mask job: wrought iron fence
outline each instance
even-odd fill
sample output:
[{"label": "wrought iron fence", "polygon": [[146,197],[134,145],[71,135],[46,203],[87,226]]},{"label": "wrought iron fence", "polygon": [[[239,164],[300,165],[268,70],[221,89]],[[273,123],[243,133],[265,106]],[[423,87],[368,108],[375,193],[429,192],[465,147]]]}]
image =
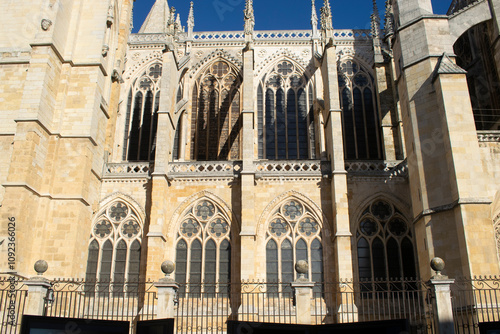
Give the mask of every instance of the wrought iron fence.
[{"label": "wrought iron fence", "polygon": [[146,320],[151,320],[155,318],[157,301],[157,294],[155,289],[153,289],[153,282],[124,282],[69,280],[56,280],[52,282],[52,287],[46,300],[46,316],[63,317],[104,320],[129,321]]},{"label": "wrought iron fence", "polygon": [[317,284],[313,292],[313,304],[312,313],[315,324],[346,323],[404,319],[408,320],[413,332],[420,333],[434,333],[432,302],[429,288],[423,281],[402,279],[387,281],[382,280],[357,282],[351,281],[345,281],[330,283]]},{"label": "wrought iron fence", "polygon": [[24,284],[24,279],[17,277],[11,276],[9,277],[0,277],[0,312],[1,322],[0,331],[1,333],[10,334],[18,333],[20,329],[22,315],[23,315],[25,307],[27,295],[27,288]]},{"label": "wrought iron fence", "polygon": [[485,322],[500,321],[500,277],[493,276],[487,277],[475,277],[471,279],[456,279],[452,287],[452,301],[454,316],[455,328],[457,333],[479,333],[479,323]]},{"label": "wrought iron fence", "polygon": [[[176,297],[176,333],[225,333],[227,320],[292,324],[298,323],[295,293],[289,283],[274,283],[253,281],[236,283],[193,283],[181,284]],[[412,333],[434,333],[434,311],[432,305],[432,294],[426,282],[415,280],[390,280],[365,282],[345,281],[314,284],[311,295],[310,312],[313,325],[404,319],[409,321]],[[157,318],[157,291],[152,282],[91,282],[80,280],[54,280],[45,299],[45,315],[50,316],[90,319],[131,321],[150,320]],[[452,286],[452,303],[456,333],[479,333],[479,324],[483,322],[500,321],[500,277],[476,277],[472,279],[457,279]],[[0,278],[0,299],[1,333],[18,333],[27,302],[28,290],[23,280],[15,277]]]}]

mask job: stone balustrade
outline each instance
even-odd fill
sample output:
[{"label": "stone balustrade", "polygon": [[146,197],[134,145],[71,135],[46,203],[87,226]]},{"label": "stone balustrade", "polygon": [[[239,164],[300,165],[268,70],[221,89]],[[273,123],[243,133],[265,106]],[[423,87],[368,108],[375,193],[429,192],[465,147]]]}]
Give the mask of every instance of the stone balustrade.
[{"label": "stone balustrade", "polygon": [[406,160],[402,161],[346,161],[345,166],[346,170],[349,175],[369,176],[402,177],[406,178],[408,169]]},{"label": "stone balustrade", "polygon": [[254,161],[254,167],[257,178],[266,177],[282,177],[291,176],[293,177],[302,176],[306,177],[328,175],[331,169],[330,162],[315,160],[283,160],[281,161],[271,160]]},{"label": "stone balustrade", "polygon": [[211,177],[235,177],[241,172],[242,166],[242,161],[191,161],[189,162],[174,162],[169,164],[168,175],[170,179],[184,178]]},{"label": "stone balustrade", "polygon": [[500,142],[500,131],[496,130],[490,130],[488,131],[477,131],[478,139],[479,142]]},{"label": "stone balustrade", "polygon": [[110,163],[106,164],[104,169],[103,178],[128,178],[149,177],[153,169],[153,165],[148,162],[125,162],[121,163]]},{"label": "stone balustrade", "polygon": [[[266,31],[254,31],[254,41],[307,41],[313,38],[312,30],[292,30]],[[216,31],[212,32],[195,32],[193,35],[193,42],[219,42],[223,41],[234,42],[238,41],[241,42],[245,40],[245,36],[243,31],[229,31],[219,32]],[[334,37],[338,40],[370,40],[370,31],[359,29],[339,29],[334,31]],[[151,33],[147,34],[131,34],[129,40],[131,44],[164,43],[166,40],[166,34],[156,33]],[[188,37],[186,33],[180,33],[179,38],[181,42],[186,41]]]}]

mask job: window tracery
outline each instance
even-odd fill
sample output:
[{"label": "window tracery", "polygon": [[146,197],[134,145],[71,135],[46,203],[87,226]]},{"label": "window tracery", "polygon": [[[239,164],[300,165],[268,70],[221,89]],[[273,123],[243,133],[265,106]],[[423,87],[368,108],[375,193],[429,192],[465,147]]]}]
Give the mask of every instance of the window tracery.
[{"label": "window tracery", "polygon": [[366,207],[360,220],[356,233],[358,265],[358,273],[361,280],[385,279],[416,278],[416,271],[413,236],[408,224],[402,213],[393,205],[386,201],[382,200],[376,200]]},{"label": "window tracery", "polygon": [[299,68],[289,60],[283,60],[276,65],[258,87],[257,95],[258,115],[258,153],[259,159],[315,159],[316,155],[315,148],[315,136],[313,102],[313,86]]},{"label": "window tracery", "polygon": [[236,70],[225,61],[218,59],[201,74],[193,88],[193,105],[191,119],[191,160],[227,160],[240,159],[240,135],[241,123],[240,119],[241,107],[241,95],[240,90],[241,80]]},{"label": "window tracery", "polygon": [[[115,200],[104,209],[97,217],[91,231],[86,276],[86,281],[90,284],[87,290],[91,295],[95,291],[92,282],[101,281],[98,290],[101,294],[109,292],[109,282],[113,281],[112,292],[123,292],[125,281],[138,283],[140,272],[140,263],[142,236],[142,223],[135,211],[125,202],[121,200]],[[128,292],[133,292],[135,284],[128,284]]]},{"label": "window tracery", "polygon": [[[293,281],[297,278],[293,268],[296,262],[303,259],[309,263],[309,271],[307,275],[314,282],[323,282],[323,254],[321,226],[319,221],[305,204],[296,199],[289,199],[281,204],[276,210],[269,220],[266,235],[266,273],[268,282],[277,282],[288,283]],[[278,290],[278,285],[271,286],[269,292],[274,292]]]},{"label": "window tracery", "polygon": [[192,204],[182,218],[176,241],[176,261],[177,267],[175,273],[175,278],[178,283],[201,283],[199,282],[214,283],[218,282],[225,283],[230,283],[231,267],[231,221],[224,213],[217,204],[208,199],[201,199]]},{"label": "window tracery", "polygon": [[157,115],[159,107],[160,91],[160,80],[162,73],[162,67],[160,63],[155,63],[148,67],[139,78],[135,80],[129,92],[125,125],[123,160],[134,161],[150,161],[154,160],[155,154],[157,123]]},{"label": "window tracery", "polygon": [[342,114],[344,145],[344,151],[346,159],[371,159],[373,160],[382,159],[379,118],[377,108],[374,80],[373,76],[368,71],[353,60],[345,60],[339,64],[339,86]]}]

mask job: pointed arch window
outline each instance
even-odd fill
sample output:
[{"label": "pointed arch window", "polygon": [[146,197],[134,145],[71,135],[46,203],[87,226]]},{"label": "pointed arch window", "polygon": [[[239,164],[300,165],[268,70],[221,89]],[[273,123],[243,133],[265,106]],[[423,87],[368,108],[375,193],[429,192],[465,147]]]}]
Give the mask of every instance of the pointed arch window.
[{"label": "pointed arch window", "polygon": [[339,68],[339,87],[342,112],[342,119],[344,146],[344,152],[346,159],[354,160],[361,159],[368,159],[375,160],[382,159],[381,146],[380,125],[375,94],[375,90],[374,79],[371,73],[362,66],[352,60],[348,60],[340,63]]},{"label": "pointed arch window", "polygon": [[[121,293],[126,290],[130,293],[137,292],[138,281],[140,274],[140,266],[142,231],[142,224],[135,211],[124,201],[118,200],[113,202],[100,212],[92,228],[91,237],[89,245],[86,276],[86,292],[91,297],[97,290],[100,294],[115,293]],[[95,282],[100,282],[97,287]],[[127,289],[124,288],[127,281]]]},{"label": "pointed arch window", "polygon": [[240,159],[240,137],[241,123],[240,119],[241,109],[241,79],[239,73],[227,62],[220,60],[215,62],[200,75],[193,88],[193,103],[191,119],[191,159],[200,161],[213,160],[229,160]]},{"label": "pointed arch window", "polygon": [[[311,278],[314,282],[319,283],[323,282],[323,264],[322,231],[319,219],[315,217],[311,210],[303,203],[296,199],[291,199],[286,201],[278,207],[275,213],[268,222],[266,236],[266,276],[268,282],[274,282],[289,283],[297,279],[296,273],[294,269],[295,263],[300,260],[304,260],[308,262],[309,266],[309,271],[306,276]],[[278,292],[279,286],[277,285],[270,285],[268,292]],[[286,290],[289,287],[282,287]]]},{"label": "pointed arch window", "polygon": [[414,248],[413,235],[410,227],[403,215],[395,206],[383,200],[377,200],[368,205],[364,211],[356,232],[357,248],[358,276],[362,280],[367,280],[382,279],[380,280],[407,278],[416,278],[416,262]]},{"label": "pointed arch window", "polygon": [[123,159],[130,161],[153,161],[155,157],[157,122],[160,94],[160,80],[162,72],[162,67],[159,62],[150,66],[139,78],[135,80],[129,92],[125,125],[124,144]]},{"label": "pointed arch window", "polygon": [[264,80],[259,85],[257,91],[257,103],[258,149],[259,159],[316,159],[313,99],[313,85],[297,66],[287,60],[278,63]]},{"label": "pointed arch window", "polygon": [[[205,282],[209,284],[206,288],[210,292],[227,293],[222,284],[218,286],[219,291],[215,291],[217,286],[209,283],[230,283],[231,273],[231,222],[222,209],[214,202],[208,199],[200,199],[189,207],[182,218],[177,235],[176,250],[176,265],[175,278],[177,283],[192,283],[190,287],[190,293],[196,293],[200,287],[197,283]],[[187,291],[183,287],[179,293],[183,294]]]}]

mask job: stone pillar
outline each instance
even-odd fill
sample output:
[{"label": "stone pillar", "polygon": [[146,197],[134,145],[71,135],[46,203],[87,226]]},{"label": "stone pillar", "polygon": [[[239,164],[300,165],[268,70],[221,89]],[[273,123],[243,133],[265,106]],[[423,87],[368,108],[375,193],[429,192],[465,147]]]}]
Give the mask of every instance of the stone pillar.
[{"label": "stone pillar", "polygon": [[455,282],[447,276],[439,274],[444,268],[444,261],[439,258],[433,258],[431,265],[432,269],[436,271],[436,275],[432,277],[428,283],[431,289],[433,297],[433,306],[436,330],[436,334],[454,334],[455,332],[453,317],[453,312],[451,298],[451,285]]},{"label": "stone pillar", "polygon": [[175,300],[176,296],[179,286],[174,279],[170,278],[170,274],[175,270],[175,264],[171,261],[164,261],[161,266],[162,271],[164,272],[166,276],[153,285],[158,289],[157,316],[158,319],[173,318],[175,317]]},{"label": "stone pillar", "polygon": [[297,321],[298,324],[312,324],[311,309],[311,305],[312,291],[315,283],[304,277],[308,270],[308,264],[305,260],[301,260],[296,263],[295,268],[298,274],[299,272],[299,277],[296,281],[291,283],[291,286],[294,291]]},{"label": "stone pillar", "polygon": [[48,295],[49,288],[51,287],[50,281],[42,276],[48,267],[47,262],[43,260],[40,260],[35,263],[35,271],[37,271],[38,275],[25,282],[25,284],[28,288],[28,295],[26,300],[24,314],[29,315],[43,316],[45,312],[45,301]]},{"label": "stone pillar", "polygon": [[256,231],[255,198],[255,173],[253,164],[254,160],[254,50],[250,42],[243,51],[243,58],[244,62],[243,69],[243,100],[242,123],[242,152],[243,168],[241,174],[241,258],[241,278],[246,280],[255,278],[255,250]]}]

